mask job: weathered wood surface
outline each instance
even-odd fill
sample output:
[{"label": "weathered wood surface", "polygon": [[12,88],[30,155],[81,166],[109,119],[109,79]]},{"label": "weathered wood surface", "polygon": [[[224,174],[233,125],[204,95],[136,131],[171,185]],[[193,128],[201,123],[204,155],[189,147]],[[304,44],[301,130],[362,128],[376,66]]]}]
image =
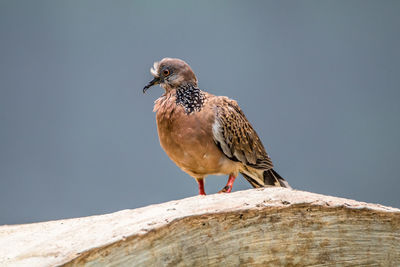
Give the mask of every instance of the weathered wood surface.
[{"label": "weathered wood surface", "polygon": [[105,215],[22,225],[0,226],[0,266],[104,266],[269,266],[311,266],[349,265],[360,266],[400,266],[400,210],[393,208],[346,199],[281,188],[267,188],[204,196],[198,196],[132,210],[127,210]]}]

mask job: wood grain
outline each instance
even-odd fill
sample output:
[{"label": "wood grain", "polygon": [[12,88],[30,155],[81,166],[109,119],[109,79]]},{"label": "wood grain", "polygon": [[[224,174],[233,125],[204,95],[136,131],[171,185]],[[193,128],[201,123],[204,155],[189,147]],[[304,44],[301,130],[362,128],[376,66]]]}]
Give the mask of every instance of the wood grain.
[{"label": "wood grain", "polygon": [[200,196],[174,201],[133,210],[127,210],[105,215],[23,225],[0,226],[0,266],[204,266],[330,266],[400,266],[400,210],[384,206],[283,188],[263,188],[216,195]]}]

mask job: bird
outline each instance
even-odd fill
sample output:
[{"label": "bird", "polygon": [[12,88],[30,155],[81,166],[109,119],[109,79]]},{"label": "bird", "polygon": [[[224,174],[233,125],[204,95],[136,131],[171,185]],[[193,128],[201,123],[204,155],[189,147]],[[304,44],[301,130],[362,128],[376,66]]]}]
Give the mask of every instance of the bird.
[{"label": "bird", "polygon": [[205,195],[204,180],[209,175],[228,175],[227,185],[221,189],[218,193],[231,193],[234,182],[239,173],[255,188],[273,186],[291,188],[287,181],[278,174],[273,168],[273,164],[259,137],[236,101],[224,96],[216,96],[199,88],[197,78],[190,66],[183,60],[176,58],[164,58],[160,61],[155,62],[150,70],[153,79],[144,86],[143,93],[155,85],[160,85],[164,90],[162,96],[155,101],[153,110],[156,114],[156,121],[160,145],[169,157],[178,167],[196,180],[198,185],[199,195]]}]

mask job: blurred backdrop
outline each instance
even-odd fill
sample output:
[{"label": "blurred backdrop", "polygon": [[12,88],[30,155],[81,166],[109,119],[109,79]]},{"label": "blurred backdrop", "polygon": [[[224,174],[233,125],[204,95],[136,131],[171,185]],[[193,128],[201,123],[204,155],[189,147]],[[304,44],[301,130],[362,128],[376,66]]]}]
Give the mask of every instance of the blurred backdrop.
[{"label": "blurred backdrop", "polygon": [[[0,0],[0,224],[15,224],[108,213],[198,195],[196,182],[172,163],[159,145],[152,103],[163,93],[161,87],[154,87],[144,96],[141,89],[151,78],[149,70],[154,61],[167,57],[178,57],[188,62],[198,76],[200,88],[216,95],[225,95],[237,100],[258,133],[272,158],[278,172],[296,189],[400,207],[399,181],[400,137],[400,1],[40,1]],[[206,193],[215,193],[225,185],[227,177],[211,175],[206,181]],[[234,185],[234,191],[251,188],[241,176]]]}]

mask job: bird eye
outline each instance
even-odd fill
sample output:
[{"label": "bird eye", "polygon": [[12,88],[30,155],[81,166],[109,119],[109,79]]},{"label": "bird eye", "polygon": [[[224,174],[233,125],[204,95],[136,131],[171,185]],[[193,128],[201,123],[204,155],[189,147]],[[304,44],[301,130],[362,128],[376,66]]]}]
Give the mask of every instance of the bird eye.
[{"label": "bird eye", "polygon": [[163,72],[164,76],[168,76],[170,73],[171,72],[167,69],[164,69]]}]

